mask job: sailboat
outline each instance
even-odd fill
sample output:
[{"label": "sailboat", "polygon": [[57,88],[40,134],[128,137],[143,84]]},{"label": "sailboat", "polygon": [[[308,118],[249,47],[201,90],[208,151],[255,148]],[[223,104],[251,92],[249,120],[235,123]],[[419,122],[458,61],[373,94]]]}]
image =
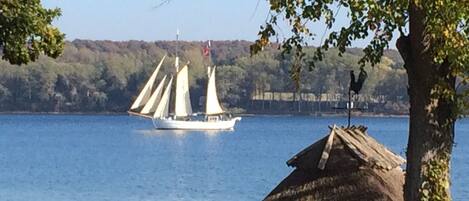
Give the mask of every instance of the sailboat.
[{"label": "sailboat", "polygon": [[[188,63],[179,69],[179,59],[176,55],[175,63],[176,71],[176,76],[169,76],[169,81],[166,83],[168,75],[164,76],[155,89],[152,91],[158,73],[166,57],[164,56],[131,106],[129,112],[129,114],[152,119],[154,125],[156,129],[172,129],[195,130],[228,130],[233,129],[237,121],[241,120],[241,117],[233,117],[225,112],[221,106],[219,101],[216,89],[216,67],[212,68],[208,67],[208,79],[205,112],[203,115],[198,115],[192,112],[190,97],[188,74]],[[173,80],[175,80],[175,93],[174,104],[170,100],[173,84]],[[169,112],[171,102],[174,106],[174,113]]]}]

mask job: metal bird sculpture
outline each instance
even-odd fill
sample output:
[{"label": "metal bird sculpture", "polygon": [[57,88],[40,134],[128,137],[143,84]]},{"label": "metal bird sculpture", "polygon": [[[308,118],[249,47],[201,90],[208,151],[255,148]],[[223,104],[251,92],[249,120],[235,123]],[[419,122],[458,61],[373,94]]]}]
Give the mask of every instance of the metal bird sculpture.
[{"label": "metal bird sculpture", "polygon": [[355,94],[359,94],[359,92],[362,88],[365,81],[367,77],[367,73],[362,68],[358,76],[358,80],[355,79],[355,75],[353,70],[351,71],[350,72],[350,78],[351,76],[350,85],[350,90],[355,92]]}]

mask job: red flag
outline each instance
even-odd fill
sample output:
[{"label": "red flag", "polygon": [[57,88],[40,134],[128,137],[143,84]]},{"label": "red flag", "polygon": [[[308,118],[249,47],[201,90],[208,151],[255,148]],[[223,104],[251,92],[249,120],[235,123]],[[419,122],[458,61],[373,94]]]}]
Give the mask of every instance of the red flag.
[{"label": "red flag", "polygon": [[210,56],[210,49],[211,45],[210,40],[209,40],[207,45],[203,48],[203,56],[208,56],[206,57]]},{"label": "red flag", "polygon": [[203,48],[203,56],[207,56],[207,58],[210,54],[210,48],[207,46]]}]

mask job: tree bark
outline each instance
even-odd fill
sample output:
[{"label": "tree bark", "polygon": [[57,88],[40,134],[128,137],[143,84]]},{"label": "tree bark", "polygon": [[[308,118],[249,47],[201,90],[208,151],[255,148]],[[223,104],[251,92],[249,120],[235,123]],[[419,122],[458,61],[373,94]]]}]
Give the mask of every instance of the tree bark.
[{"label": "tree bark", "polygon": [[443,85],[449,90],[455,91],[455,77],[450,74],[450,65],[447,61],[442,64],[434,64],[430,46],[432,44],[425,40],[425,12],[411,2],[409,9],[409,36],[402,36],[398,39],[397,44],[398,49],[405,62],[405,66],[408,76],[408,92],[410,100],[410,121],[407,154],[407,163],[404,196],[406,201],[427,200],[450,200],[449,178],[450,160],[454,137],[454,125],[456,116],[454,112],[454,101],[451,101],[446,97],[436,94],[437,88]]}]

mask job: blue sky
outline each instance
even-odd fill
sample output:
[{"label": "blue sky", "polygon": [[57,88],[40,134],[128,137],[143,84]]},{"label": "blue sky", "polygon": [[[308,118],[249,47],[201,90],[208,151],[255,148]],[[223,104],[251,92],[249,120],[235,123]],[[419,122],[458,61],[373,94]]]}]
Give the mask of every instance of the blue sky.
[{"label": "blue sky", "polygon": [[[167,40],[175,40],[176,29],[180,30],[180,39],[194,41],[217,40],[244,40],[255,41],[260,26],[264,23],[268,14],[268,1],[262,0],[171,0],[167,3],[160,5],[165,0],[46,0],[42,0],[43,5],[50,8],[57,7],[62,8],[62,16],[54,22],[66,35],[68,40],[78,39],[109,40],[121,41],[126,40],[142,40],[146,41]],[[346,12],[339,13],[336,27],[347,24]],[[312,29],[316,34],[323,35],[325,26],[317,26]],[[366,44],[366,41],[353,42],[353,46],[362,47]],[[287,27],[282,26],[283,32],[288,33]],[[311,43],[315,45],[319,44],[319,39]]]}]

